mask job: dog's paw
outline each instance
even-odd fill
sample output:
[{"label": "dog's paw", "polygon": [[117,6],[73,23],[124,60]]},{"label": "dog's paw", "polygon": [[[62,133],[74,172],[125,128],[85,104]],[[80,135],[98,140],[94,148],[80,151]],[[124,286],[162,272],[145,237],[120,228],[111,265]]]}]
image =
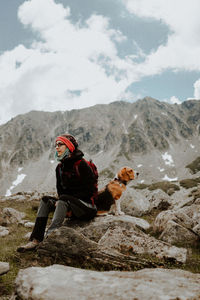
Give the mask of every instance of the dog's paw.
[{"label": "dog's paw", "polygon": [[125,213],[121,211],[120,211],[119,215],[125,215]]},{"label": "dog's paw", "polygon": [[115,214],[116,216],[125,215],[125,213],[121,211],[119,212],[115,212]]}]

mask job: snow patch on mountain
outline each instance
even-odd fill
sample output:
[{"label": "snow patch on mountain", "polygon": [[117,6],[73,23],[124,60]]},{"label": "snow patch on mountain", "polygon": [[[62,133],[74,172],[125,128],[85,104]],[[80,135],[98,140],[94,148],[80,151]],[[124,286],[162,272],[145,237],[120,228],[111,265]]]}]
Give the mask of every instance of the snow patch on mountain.
[{"label": "snow patch on mountain", "polygon": [[23,181],[26,176],[26,174],[20,174],[16,177],[18,178],[14,181],[13,182],[11,186],[6,192],[5,196],[10,196],[11,194],[11,190],[12,190]]},{"label": "snow patch on mountain", "polygon": [[165,173],[165,175],[162,180],[167,181],[176,181],[179,179],[177,177],[173,178],[169,178]]},{"label": "snow patch on mountain", "polygon": [[161,173],[162,172],[166,169],[159,167],[158,167],[158,169]]},{"label": "snow patch on mountain", "polygon": [[165,162],[165,164],[170,166],[174,166],[174,162],[172,157],[169,153],[168,155],[168,152],[165,152],[162,156],[162,157]]}]

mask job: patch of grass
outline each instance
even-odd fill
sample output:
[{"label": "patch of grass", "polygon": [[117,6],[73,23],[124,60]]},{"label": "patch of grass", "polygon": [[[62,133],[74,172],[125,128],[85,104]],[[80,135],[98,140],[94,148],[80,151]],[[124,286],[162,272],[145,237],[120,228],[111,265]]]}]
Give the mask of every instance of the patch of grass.
[{"label": "patch of grass", "polygon": [[[30,232],[31,230],[30,228],[26,228],[21,225],[11,224],[7,227],[9,231],[9,235],[1,237],[0,248],[0,261],[9,262],[10,266],[10,271],[6,274],[0,277],[0,296],[4,296],[12,294],[15,279],[18,272],[20,268],[28,267],[34,265],[34,261],[35,261],[33,253],[24,253],[23,256],[20,253],[16,252],[17,247],[24,243],[28,242],[24,237],[26,233]],[[1,211],[5,207],[11,207],[19,211],[26,213],[25,219],[27,219],[34,222],[36,214],[32,209],[33,202],[28,202],[6,201],[1,203]],[[35,201],[35,205],[38,205],[39,202]]]},{"label": "patch of grass", "polygon": [[200,157],[197,157],[194,161],[186,166],[186,168],[189,168],[193,174],[195,174],[200,171]]},{"label": "patch of grass", "polygon": [[149,185],[145,184],[139,184],[136,186],[131,186],[131,188],[143,190],[141,189],[145,189],[149,187]]},{"label": "patch of grass", "polygon": [[161,181],[163,182],[159,182],[148,185],[146,184],[140,184],[136,186],[132,186],[132,188],[139,189],[143,189],[148,188],[148,190],[152,191],[158,189],[159,189],[163,191],[169,195],[172,195],[175,191],[180,190],[180,188],[179,186],[168,181]]},{"label": "patch of grass", "polygon": [[190,194],[187,196],[192,197],[193,197],[193,201],[195,201],[195,200],[200,198],[200,187],[199,189],[195,188],[197,189],[192,190]]},{"label": "patch of grass", "polygon": [[198,178],[189,179],[185,179],[180,181],[180,185],[185,188],[187,189],[195,187],[197,187],[200,182],[200,177],[196,177]]},{"label": "patch of grass", "polygon": [[170,195],[174,193],[175,191],[180,190],[179,186],[168,181],[161,181],[163,182],[159,182],[151,184],[148,189],[151,191],[154,190],[159,189]]},{"label": "patch of grass", "polygon": [[25,243],[24,235],[29,231],[22,226],[18,226],[14,225],[16,226],[9,227],[10,234],[9,235],[2,238],[1,237],[0,252],[0,261],[9,262],[10,266],[10,271],[6,274],[0,277],[0,296],[5,295],[9,295],[12,293],[15,279],[17,274],[19,270],[25,266],[27,266],[25,267],[32,266],[31,260],[32,262],[31,257],[27,261],[26,259],[26,264],[22,263],[21,259],[20,254],[16,252],[17,247],[23,242]]},{"label": "patch of grass", "polygon": [[182,245],[183,247],[186,246],[184,247],[189,249],[188,250],[187,260],[186,263],[181,266],[181,269],[189,271],[193,273],[200,273],[200,240],[196,243],[197,244],[193,246],[188,248],[187,245]]}]

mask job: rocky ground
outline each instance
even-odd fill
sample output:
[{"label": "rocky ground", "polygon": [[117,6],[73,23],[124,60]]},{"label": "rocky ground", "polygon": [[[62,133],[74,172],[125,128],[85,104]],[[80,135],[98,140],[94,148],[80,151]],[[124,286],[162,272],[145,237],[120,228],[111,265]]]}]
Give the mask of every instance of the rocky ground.
[{"label": "rocky ground", "polygon": [[0,299],[15,299],[63,299],[70,287],[70,299],[79,299],[81,294],[83,299],[109,299],[200,299],[200,195],[199,182],[194,186],[189,185],[187,189],[179,184],[179,189],[173,186],[161,185],[135,188],[133,198],[133,187],[128,188],[123,198],[122,207],[126,215],[120,216],[109,215],[98,217],[89,222],[72,221],[67,219],[61,228],[57,230],[41,243],[37,251],[21,254],[16,252],[16,248],[27,241],[34,221],[36,211],[42,194],[34,193],[20,193],[7,197],[1,197],[0,226]]}]

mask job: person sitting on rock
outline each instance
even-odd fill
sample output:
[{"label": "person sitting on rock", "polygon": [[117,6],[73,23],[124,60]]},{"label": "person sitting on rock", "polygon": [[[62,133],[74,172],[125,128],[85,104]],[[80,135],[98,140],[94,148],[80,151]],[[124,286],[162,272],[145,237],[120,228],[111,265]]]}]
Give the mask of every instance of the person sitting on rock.
[{"label": "person sitting on rock", "polygon": [[[94,218],[97,212],[96,205],[91,200],[93,196],[94,188],[94,174],[91,168],[83,158],[84,155],[82,151],[78,149],[78,144],[76,140],[72,135],[66,134],[66,135],[57,136],[55,145],[56,151],[55,155],[59,163],[56,168],[56,183],[58,198],[54,198],[49,196],[43,196],[40,202],[34,227],[30,238],[30,242],[25,245],[18,248],[17,251],[22,252],[35,249],[44,238],[45,230],[47,224],[48,216],[51,211],[54,211],[53,219],[47,231],[45,236],[47,236],[56,229],[60,227],[67,215],[83,220],[88,220]],[[78,175],[77,172],[77,167],[78,169]]]}]

